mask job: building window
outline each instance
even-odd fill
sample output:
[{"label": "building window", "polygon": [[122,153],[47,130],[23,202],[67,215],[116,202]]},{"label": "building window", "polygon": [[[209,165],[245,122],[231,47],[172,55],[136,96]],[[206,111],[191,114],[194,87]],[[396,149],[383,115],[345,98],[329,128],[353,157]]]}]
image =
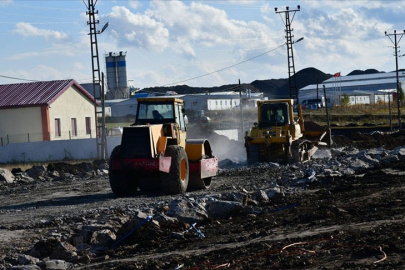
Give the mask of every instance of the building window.
[{"label": "building window", "polygon": [[77,125],[76,125],[77,123],[76,118],[71,118],[71,135],[73,136],[77,136]]},{"label": "building window", "polygon": [[90,117],[86,117],[85,119],[86,131],[86,135],[92,134],[91,133],[91,119]]},{"label": "building window", "polygon": [[60,118],[55,118],[55,137],[61,137],[61,129],[60,122]]}]

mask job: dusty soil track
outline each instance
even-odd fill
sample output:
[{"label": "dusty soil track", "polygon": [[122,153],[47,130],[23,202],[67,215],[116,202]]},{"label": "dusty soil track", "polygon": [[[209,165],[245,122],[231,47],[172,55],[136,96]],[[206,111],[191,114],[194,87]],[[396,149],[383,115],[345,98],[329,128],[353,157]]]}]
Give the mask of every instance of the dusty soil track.
[{"label": "dusty soil track", "polygon": [[[89,264],[76,264],[75,269],[196,269],[370,269],[405,269],[404,217],[405,209],[405,166],[402,160],[383,167],[379,166],[360,172],[356,176],[334,177],[330,176],[321,178],[284,196],[275,197],[253,214],[235,211],[228,219],[214,220],[209,218],[197,225],[206,237],[199,239],[192,231],[186,234],[184,239],[174,239],[170,233],[185,231],[185,224],[162,226],[158,229],[151,225],[143,226],[116,248],[99,251]],[[152,208],[182,196],[172,196],[140,194],[130,198],[116,198],[109,189],[108,177],[82,178],[53,182],[26,183],[1,186],[0,195],[0,259],[5,263],[13,254],[29,253],[33,246],[50,234],[73,230],[75,224],[89,220],[103,221],[103,217],[125,216],[130,209],[139,208],[145,209]],[[285,177],[279,169],[256,167],[248,169],[237,169],[224,171],[214,180],[211,190],[188,192],[187,197],[221,194],[244,189],[248,191],[271,184],[270,178],[275,179]],[[389,136],[352,134],[334,139],[337,146],[356,146],[361,148],[385,146],[391,148],[405,144],[404,135]]]}]

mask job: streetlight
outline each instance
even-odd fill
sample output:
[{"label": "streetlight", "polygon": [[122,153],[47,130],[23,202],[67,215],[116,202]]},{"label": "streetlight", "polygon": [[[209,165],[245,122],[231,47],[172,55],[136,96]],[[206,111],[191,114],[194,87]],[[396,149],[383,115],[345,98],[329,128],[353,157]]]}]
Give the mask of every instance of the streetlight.
[{"label": "streetlight", "polygon": [[[105,108],[104,85],[104,77],[102,83],[102,88],[100,92],[100,97],[102,105],[101,115],[102,121],[102,126],[100,127],[98,123],[98,114],[101,113],[97,111],[96,88],[95,84],[97,83],[100,84],[100,69],[99,60],[97,39],[97,35],[100,34],[106,30],[109,24],[110,23],[106,23],[103,27],[101,31],[96,31],[96,26],[99,22],[94,16],[99,12],[95,10],[95,5],[97,2],[95,4],[93,0],[88,0],[88,5],[86,6],[89,10],[85,14],[89,16],[89,21],[86,23],[89,25],[90,31],[89,35],[90,37],[91,51],[93,86],[94,100],[95,114],[96,136],[95,135],[96,140],[97,158],[105,159],[107,150],[106,143],[105,118]],[[99,142],[99,136],[97,136],[97,130],[101,131],[101,142]],[[99,145],[101,148],[101,156],[100,152]]]},{"label": "streetlight", "polygon": [[[289,87],[290,99],[292,99],[293,93],[295,91],[295,98],[299,104],[298,93],[298,89],[296,84],[295,73],[294,59],[293,50],[293,43],[296,43],[291,39],[293,38],[291,24],[295,16],[296,12],[300,11],[300,5],[298,5],[296,9],[291,9],[287,6],[285,10],[279,11],[277,7],[275,9],[275,13],[280,15],[282,19],[285,26],[286,40],[287,49],[288,71],[288,77]],[[284,12],[285,18],[283,19],[281,15]],[[292,18],[290,18],[290,13],[292,13]],[[295,42],[301,41],[303,39],[300,39]]]},{"label": "streetlight", "polygon": [[303,40],[305,38],[303,37],[302,37],[297,40],[292,43],[297,43]]},{"label": "streetlight", "polygon": [[107,22],[103,27],[101,31],[98,33],[100,34],[104,32],[108,27],[109,26],[109,22]]}]

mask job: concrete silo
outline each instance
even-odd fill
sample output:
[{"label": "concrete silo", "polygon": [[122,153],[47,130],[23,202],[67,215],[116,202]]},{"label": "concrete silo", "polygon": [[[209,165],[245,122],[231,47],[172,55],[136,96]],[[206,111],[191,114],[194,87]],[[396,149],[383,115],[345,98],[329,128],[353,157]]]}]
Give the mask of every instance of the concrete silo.
[{"label": "concrete silo", "polygon": [[129,98],[129,89],[127,81],[126,58],[126,54],[121,51],[118,54],[110,52],[106,55],[106,64],[107,84],[108,88],[107,99],[116,99]]}]

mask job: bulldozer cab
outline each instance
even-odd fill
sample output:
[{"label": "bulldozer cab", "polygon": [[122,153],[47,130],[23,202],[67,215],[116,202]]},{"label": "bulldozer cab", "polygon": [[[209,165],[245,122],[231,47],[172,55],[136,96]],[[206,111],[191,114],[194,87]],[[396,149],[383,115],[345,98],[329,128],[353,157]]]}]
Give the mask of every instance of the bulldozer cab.
[{"label": "bulldozer cab", "polygon": [[300,105],[297,106],[297,116],[294,112],[293,106],[294,104],[293,99],[274,99],[276,100],[257,101],[258,111],[258,124],[256,121],[250,132],[245,132],[245,144],[248,164],[252,164],[256,162],[270,162],[268,161],[278,162],[283,161],[289,163],[306,161],[310,159],[312,155],[316,152],[319,146],[331,145],[331,139],[330,128],[320,126],[315,123],[310,121],[304,122],[303,116]]},{"label": "bulldozer cab", "polygon": [[262,104],[260,109],[261,111],[259,115],[259,127],[283,126],[290,124],[289,109],[289,104],[286,102],[282,102],[280,103],[268,103]]}]

